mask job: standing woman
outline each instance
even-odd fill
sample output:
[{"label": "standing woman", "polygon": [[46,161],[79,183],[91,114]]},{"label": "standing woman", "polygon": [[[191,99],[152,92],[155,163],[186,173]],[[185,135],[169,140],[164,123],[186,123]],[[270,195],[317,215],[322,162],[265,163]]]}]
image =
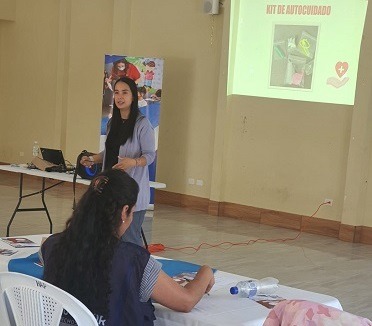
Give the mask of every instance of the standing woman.
[{"label": "standing woman", "polygon": [[136,83],[131,79],[126,77],[122,77],[115,82],[114,89],[114,100],[112,117],[109,121],[107,127],[107,135],[104,151],[92,156],[83,156],[80,163],[89,167],[96,163],[103,163],[103,171],[111,168],[125,170],[138,184],[140,188],[133,218],[133,222],[125,233],[122,238],[125,241],[134,243],[143,246],[143,240],[141,234],[141,229],[145,214],[150,201],[150,191],[148,166],[155,160],[155,139],[153,127],[147,118],[141,114],[138,108],[138,95]]}]

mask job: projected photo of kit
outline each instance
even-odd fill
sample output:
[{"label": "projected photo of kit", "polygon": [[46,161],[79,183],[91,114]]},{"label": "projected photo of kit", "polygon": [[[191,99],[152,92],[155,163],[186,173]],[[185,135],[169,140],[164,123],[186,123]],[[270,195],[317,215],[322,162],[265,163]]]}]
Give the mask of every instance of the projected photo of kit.
[{"label": "projected photo of kit", "polygon": [[319,26],[289,25],[275,25],[272,49],[272,55],[270,79],[270,86],[274,87],[297,88],[307,90],[312,89],[312,84],[314,69],[314,65],[316,61],[316,51]]}]

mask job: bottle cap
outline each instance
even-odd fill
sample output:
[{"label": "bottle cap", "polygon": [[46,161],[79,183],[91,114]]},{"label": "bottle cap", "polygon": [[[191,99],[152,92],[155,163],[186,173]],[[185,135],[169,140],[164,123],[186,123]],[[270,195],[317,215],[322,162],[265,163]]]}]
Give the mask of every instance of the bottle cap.
[{"label": "bottle cap", "polygon": [[237,294],[238,294],[239,290],[238,291],[238,287],[235,286],[230,288],[230,293],[234,295]]}]

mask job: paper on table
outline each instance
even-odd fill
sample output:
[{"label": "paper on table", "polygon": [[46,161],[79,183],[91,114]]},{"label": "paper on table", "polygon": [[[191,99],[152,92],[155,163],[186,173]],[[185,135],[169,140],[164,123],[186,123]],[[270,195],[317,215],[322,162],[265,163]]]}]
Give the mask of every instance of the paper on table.
[{"label": "paper on table", "polygon": [[178,274],[172,277],[174,281],[175,281],[182,286],[184,286],[195,278],[196,274],[196,272],[185,272]]},{"label": "paper on table", "polygon": [[12,246],[16,248],[38,247],[41,245],[37,244],[29,239],[28,238],[20,237],[6,237],[0,239],[9,245]]},{"label": "paper on table", "polygon": [[18,253],[16,252],[18,251],[9,249],[1,248],[0,249],[0,255],[9,256],[14,255],[12,254]]},{"label": "paper on table", "polygon": [[251,299],[269,309],[272,309],[277,304],[282,301],[286,300],[286,299],[280,296],[273,294],[269,295],[259,295],[252,298]]},{"label": "paper on table", "polygon": [[[196,320],[207,320],[212,321],[216,325],[225,325],[226,320],[224,318],[232,317],[240,320],[236,320],[237,324],[244,325],[240,321],[246,320],[246,314],[250,315],[249,320],[252,321],[252,325],[261,325],[269,312],[269,309],[262,305],[248,298],[243,298],[238,296],[234,296],[230,294],[229,290],[231,286],[235,286],[238,281],[245,280],[250,278],[222,272],[217,272],[215,275],[215,284],[210,292],[210,296],[204,296],[202,300],[194,307],[191,313]],[[237,311],[244,311],[244,313],[240,313]]]},{"label": "paper on table", "polygon": [[236,280],[236,276],[230,276],[234,274],[220,273],[216,273],[215,276],[215,283],[210,292],[211,293],[215,292],[221,289],[222,288],[228,289],[232,286],[235,286],[237,282]]}]

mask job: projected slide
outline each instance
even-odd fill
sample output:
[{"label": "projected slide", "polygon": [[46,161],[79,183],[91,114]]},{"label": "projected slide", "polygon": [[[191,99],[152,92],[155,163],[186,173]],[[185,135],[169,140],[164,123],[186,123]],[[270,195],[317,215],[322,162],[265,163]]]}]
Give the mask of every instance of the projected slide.
[{"label": "projected slide", "polygon": [[228,95],[232,94],[296,100],[353,105],[354,101],[361,39],[368,2],[367,0],[348,0],[310,1],[306,2],[299,0],[297,4],[292,0],[266,2],[241,0],[232,0],[231,17]]},{"label": "projected slide", "polygon": [[315,59],[318,31],[318,26],[275,25],[274,34],[274,39],[273,44],[270,80],[270,86],[298,88],[311,89],[313,70]]}]

